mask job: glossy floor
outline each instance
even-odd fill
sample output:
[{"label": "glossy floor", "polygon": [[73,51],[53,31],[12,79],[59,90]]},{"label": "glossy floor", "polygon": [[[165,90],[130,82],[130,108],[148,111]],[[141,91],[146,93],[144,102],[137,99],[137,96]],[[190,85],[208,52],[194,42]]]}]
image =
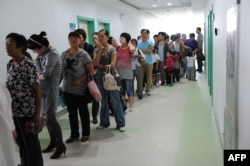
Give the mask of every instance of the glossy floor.
[{"label": "glossy floor", "polygon": [[[198,74],[198,82],[191,82],[183,79],[172,87],[162,86],[158,88],[153,88],[150,96],[145,95],[143,100],[139,100],[135,97],[135,111],[126,113],[126,132],[122,133],[115,129],[114,117],[110,117],[111,121],[111,125],[108,129],[97,130],[95,125],[91,124],[91,135],[88,142],[82,143],[80,141],[68,144],[66,154],[56,160],[51,160],[50,157],[53,153],[43,154],[45,166],[119,166],[211,166],[222,166],[223,162],[222,153],[212,111],[211,102],[208,91],[207,84],[204,78],[205,74]],[[69,131],[68,114],[62,111],[59,115],[59,121],[62,127],[64,140],[69,137]],[[40,135],[42,147],[46,147],[48,143],[48,136],[46,128]]]}]

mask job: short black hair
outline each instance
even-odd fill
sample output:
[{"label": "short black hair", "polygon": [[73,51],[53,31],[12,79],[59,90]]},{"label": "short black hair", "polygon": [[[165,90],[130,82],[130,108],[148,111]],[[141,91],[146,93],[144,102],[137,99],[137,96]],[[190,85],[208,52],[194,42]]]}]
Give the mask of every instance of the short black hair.
[{"label": "short black hair", "polygon": [[121,33],[120,37],[124,37],[125,38],[127,43],[129,43],[131,39],[131,37],[129,33],[124,32],[122,33]]},{"label": "short black hair", "polygon": [[73,31],[68,34],[68,38],[71,37],[75,37],[80,38],[80,34],[74,31]]},{"label": "short black hair", "polygon": [[147,29],[143,29],[145,28],[141,29],[141,33],[145,31],[146,31],[147,35],[148,34],[151,32]]},{"label": "short black hair", "polygon": [[81,36],[82,34],[82,36],[84,39],[85,41],[87,37],[86,31],[83,29],[76,29],[75,32],[79,33]]},{"label": "short black hair", "polygon": [[189,36],[190,38],[194,38],[195,36],[195,34],[194,33],[190,33]]}]

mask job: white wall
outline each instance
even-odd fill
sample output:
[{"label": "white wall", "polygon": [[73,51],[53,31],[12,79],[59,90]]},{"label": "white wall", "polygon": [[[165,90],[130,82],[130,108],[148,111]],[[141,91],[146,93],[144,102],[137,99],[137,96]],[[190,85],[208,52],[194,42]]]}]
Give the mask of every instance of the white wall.
[{"label": "white wall", "polygon": [[250,44],[249,41],[250,35],[249,31],[250,27],[249,16],[250,1],[246,0],[240,0],[242,1],[240,7],[240,24],[239,33],[240,31],[239,39],[240,37],[239,44],[239,77],[239,96],[238,101],[239,105],[238,124],[238,148],[241,149],[250,149],[250,132],[249,128],[250,124],[250,102],[249,97],[250,91],[249,87],[250,79],[249,72],[250,74],[250,61],[249,48]]},{"label": "white wall", "polygon": [[221,140],[223,141],[224,123],[224,108],[226,105],[226,58],[227,38],[226,23],[227,9],[233,4],[234,0],[219,0],[221,1],[214,0],[210,0],[207,6],[207,9],[204,17],[207,20],[208,15],[213,5],[214,17],[214,28],[218,28],[218,35],[213,37],[214,50],[213,51],[213,72],[214,70],[213,77],[213,106],[218,125],[218,128],[220,135]]},{"label": "white wall", "polygon": [[[146,22],[145,19],[134,16],[125,15],[124,19],[120,20],[120,12],[110,9],[87,0],[45,0],[41,1],[37,0],[24,0],[20,1],[16,0],[0,0],[0,12],[1,10],[0,21],[1,28],[0,35],[0,53],[1,57],[0,74],[0,82],[4,83],[6,79],[6,65],[9,59],[10,59],[7,55],[5,49],[5,39],[6,35],[12,32],[22,33],[27,38],[34,33],[38,34],[42,31],[46,31],[51,45],[57,49],[59,53],[60,53],[68,48],[68,44],[67,35],[71,31],[69,27],[69,23],[77,23],[77,15],[84,17],[91,18],[95,18],[95,26],[97,32],[97,19],[105,20],[110,22],[111,35],[118,38],[121,32],[126,31],[130,33],[132,37],[137,37],[144,22]],[[34,57],[36,55],[31,55]]]},{"label": "white wall", "polygon": [[[214,80],[213,84],[214,88],[213,94],[214,100],[213,105],[218,122],[218,126],[221,138],[224,131],[224,108],[226,104],[226,57],[227,37],[226,24],[227,10],[235,4],[236,4],[236,0],[210,0],[207,6],[206,13],[204,17],[207,18],[208,13],[213,4],[215,16],[214,24],[214,28],[218,28],[218,36],[214,36],[214,62],[213,60],[214,68]],[[248,20],[249,14],[248,10],[250,6],[250,1],[241,0],[240,11],[240,25],[239,30],[240,34],[239,39],[239,75],[238,108],[238,135],[236,136],[238,140],[238,149],[250,149],[250,131],[249,133],[250,119],[249,121],[250,113],[249,109],[250,107],[249,96],[250,92],[249,87],[250,78],[249,76],[250,70],[249,66],[250,62],[250,57],[248,53],[250,33],[249,34],[250,24]]]}]

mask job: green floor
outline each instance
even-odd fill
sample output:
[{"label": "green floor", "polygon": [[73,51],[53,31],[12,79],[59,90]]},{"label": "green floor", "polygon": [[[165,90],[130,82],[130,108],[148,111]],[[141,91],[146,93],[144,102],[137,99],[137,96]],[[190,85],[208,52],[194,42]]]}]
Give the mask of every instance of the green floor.
[{"label": "green floor", "polygon": [[183,121],[179,143],[179,146],[176,157],[176,166],[222,166],[223,164],[222,150],[221,149],[217,131],[216,129],[215,122],[213,116],[210,96],[208,95],[207,86],[205,83],[199,83],[193,82],[189,84],[189,85],[187,98]]}]

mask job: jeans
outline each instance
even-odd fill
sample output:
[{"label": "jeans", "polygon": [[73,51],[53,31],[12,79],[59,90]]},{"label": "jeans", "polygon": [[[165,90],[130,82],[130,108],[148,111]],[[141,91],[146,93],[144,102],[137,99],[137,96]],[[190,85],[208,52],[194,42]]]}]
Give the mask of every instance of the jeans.
[{"label": "jeans", "polygon": [[122,104],[120,98],[118,89],[116,90],[105,90],[103,86],[103,83],[100,79],[97,83],[97,84],[102,96],[100,114],[100,126],[103,126],[108,127],[110,124],[109,114],[108,101],[108,96],[110,97],[113,110],[114,110],[114,115],[117,127],[125,127],[125,116],[123,111]]},{"label": "jeans", "polygon": [[133,89],[133,80],[131,79],[122,79],[121,82],[122,92],[122,96],[126,96],[126,93],[128,97],[134,96]]}]

